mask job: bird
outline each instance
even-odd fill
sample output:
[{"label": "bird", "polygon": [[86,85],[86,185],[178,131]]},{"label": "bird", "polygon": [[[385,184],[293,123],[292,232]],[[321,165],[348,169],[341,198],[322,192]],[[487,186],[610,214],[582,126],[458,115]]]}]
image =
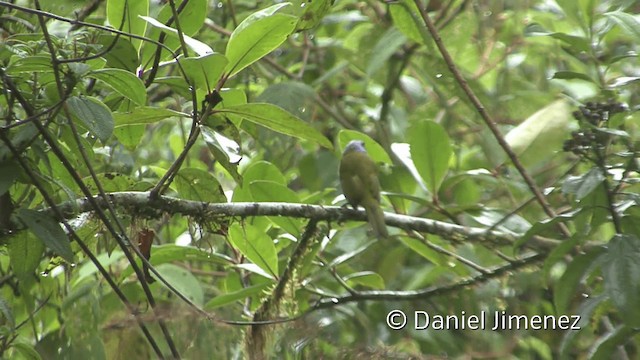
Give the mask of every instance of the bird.
[{"label": "bird", "polygon": [[356,210],[360,205],[365,209],[369,223],[373,230],[374,235],[379,239],[385,239],[389,237],[384,218],[384,214],[380,205],[380,186],[378,176],[377,166],[367,153],[364,142],[360,140],[353,140],[348,143],[343,152],[339,168],[339,177],[343,193],[348,203]]}]

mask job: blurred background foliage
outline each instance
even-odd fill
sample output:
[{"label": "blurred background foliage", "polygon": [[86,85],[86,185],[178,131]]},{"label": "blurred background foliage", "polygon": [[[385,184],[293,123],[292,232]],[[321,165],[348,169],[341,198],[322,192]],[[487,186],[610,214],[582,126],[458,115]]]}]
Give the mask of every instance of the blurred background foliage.
[{"label": "blurred background foliage", "polygon": [[[43,191],[58,204],[85,196],[61,155],[94,195],[100,193],[86,162],[106,192],[151,190],[180,156],[194,131],[193,118],[203,119],[202,128],[165,195],[210,202],[274,201],[343,206],[337,173],[341,150],[350,139],[362,139],[379,165],[385,211],[503,232],[520,239],[508,247],[392,228],[393,242],[372,242],[364,222],[321,223],[271,316],[297,320],[267,327],[267,358],[297,359],[478,358],[550,359],[559,358],[637,358],[640,344],[640,243],[637,146],[638,137],[640,6],[633,0],[430,1],[424,4],[454,62],[556,214],[545,213],[443,60],[413,1],[293,1],[288,6],[280,2],[231,0],[147,1],[42,1],[42,11],[159,40],[182,57],[185,77],[169,52],[148,41],[110,33],[102,29],[45,16],[48,33],[41,30],[33,0],[0,2],[0,58],[3,80],[0,179],[3,233],[0,251],[0,354],[9,358],[157,358],[147,339],[156,339],[161,353],[171,357],[169,337],[183,358],[244,358],[249,328],[205,319],[158,281],[148,285],[157,303],[153,312],[127,257],[98,215],[86,213],[73,220],[72,226],[149,327],[150,336],[143,336],[135,320],[76,241],[61,243],[59,224],[32,211],[48,206]],[[150,262],[170,284],[217,319],[249,322],[267,299],[275,299],[274,290],[305,230],[306,221],[283,217],[201,218],[117,209],[117,217],[133,240],[148,228],[154,231]],[[392,309],[454,315],[501,311],[522,316],[581,314],[581,331],[543,330],[390,330],[385,321]],[[383,300],[360,300],[312,311],[317,300],[382,289],[399,292]],[[227,64],[255,50],[241,50],[246,42],[265,38],[276,44],[238,72]],[[482,271],[515,263],[515,258],[535,252],[545,254],[540,260],[499,276],[481,277]],[[401,291],[445,287],[475,276],[482,279],[424,299],[403,299]],[[30,121],[36,113],[61,150],[58,154]],[[545,249],[528,242],[535,234],[557,241]],[[184,46],[162,23],[195,40]],[[47,37],[61,59],[70,60],[53,67]],[[172,5],[182,11],[178,23],[168,23]],[[274,104],[290,114],[272,108],[241,107],[258,103]],[[266,125],[286,118],[292,130]],[[197,117],[209,103],[217,105],[210,116]],[[215,88],[223,99],[219,105],[210,97]],[[42,185],[38,190],[27,168]],[[11,228],[16,221],[29,231]],[[197,57],[211,50],[219,55]]]}]

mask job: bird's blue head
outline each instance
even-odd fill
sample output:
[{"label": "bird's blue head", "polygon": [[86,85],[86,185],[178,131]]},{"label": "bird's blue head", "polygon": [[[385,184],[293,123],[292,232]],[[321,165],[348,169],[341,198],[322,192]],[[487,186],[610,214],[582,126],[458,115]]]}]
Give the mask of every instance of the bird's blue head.
[{"label": "bird's blue head", "polygon": [[348,143],[343,152],[343,155],[352,152],[364,152],[366,153],[365,145],[363,141],[361,140],[353,140]]}]

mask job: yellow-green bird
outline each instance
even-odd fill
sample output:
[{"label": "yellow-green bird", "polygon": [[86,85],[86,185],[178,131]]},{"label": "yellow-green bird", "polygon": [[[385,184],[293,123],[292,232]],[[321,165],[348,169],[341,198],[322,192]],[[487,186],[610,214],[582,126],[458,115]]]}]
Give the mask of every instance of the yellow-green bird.
[{"label": "yellow-green bird", "polygon": [[380,206],[380,187],[376,165],[366,152],[363,141],[359,140],[352,140],[345,147],[339,169],[339,175],[343,193],[349,204],[356,210],[358,206],[362,206],[366,211],[368,221],[374,232],[377,238],[387,238],[388,234],[384,219],[384,214]]}]

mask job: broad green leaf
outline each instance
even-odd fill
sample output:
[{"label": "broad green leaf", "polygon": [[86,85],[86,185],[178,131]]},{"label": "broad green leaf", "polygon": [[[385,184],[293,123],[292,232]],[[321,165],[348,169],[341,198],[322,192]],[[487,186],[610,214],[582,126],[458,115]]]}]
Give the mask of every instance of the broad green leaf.
[{"label": "broad green leaf", "polygon": [[[181,28],[184,34],[191,36],[196,34],[200,30],[201,30],[206,18],[208,9],[207,4],[207,0],[178,0],[174,2],[176,7],[182,7],[183,2],[187,1],[179,15],[179,20]],[[158,21],[165,23],[174,15],[169,4],[165,4],[160,11],[157,17]]]},{"label": "broad green leaf", "polygon": [[0,163],[0,195],[6,193],[13,184],[15,180],[19,177],[21,169],[17,163],[13,161],[4,161]]},{"label": "broad green leaf", "polygon": [[365,148],[369,156],[377,163],[393,164],[389,156],[382,146],[381,146],[374,140],[367,135],[363,133],[357,131],[349,130],[341,130],[338,135],[338,139],[340,148],[344,149],[349,142],[353,140],[362,140],[365,144]]},{"label": "broad green leaf", "polygon": [[375,289],[384,289],[385,287],[384,279],[378,274],[374,272],[370,271],[363,271],[350,274],[344,277],[344,280],[351,286],[359,285]]},{"label": "broad green leaf", "polygon": [[280,82],[269,86],[256,98],[256,102],[266,102],[278,106],[300,118],[306,120],[311,118],[316,106],[316,91],[310,86],[302,82],[290,81],[285,82]]},{"label": "broad green leaf", "polygon": [[428,189],[432,194],[436,194],[448,170],[449,164],[449,160],[453,152],[450,139],[442,126],[434,122],[426,121],[417,124],[413,126],[409,135],[411,156],[416,168],[425,182]]},{"label": "broad green leaf", "polygon": [[542,27],[541,25],[536,23],[531,24],[527,25],[524,31],[524,35],[532,37],[539,36],[548,36],[562,41],[566,44],[574,48],[576,52],[582,51],[587,52],[591,50],[590,42],[587,38],[573,35],[569,35],[565,33],[559,32],[551,32]]},{"label": "broad green leaf", "polygon": [[163,120],[170,117],[189,117],[188,114],[182,113],[165,108],[145,107],[137,107],[131,112],[117,112],[113,114],[116,128],[131,125],[141,125],[153,123]]},{"label": "broad green leaf", "polygon": [[[238,172],[238,165],[242,158],[239,143],[207,127],[202,127],[201,129],[204,140],[215,159],[223,168],[225,168],[238,184],[243,182],[242,178]],[[230,123],[229,126],[234,127],[234,130],[238,130]]]},{"label": "broad green leaf", "polygon": [[[18,337],[18,340],[12,342],[11,347],[15,350],[14,354],[15,358],[27,360],[42,360],[42,358],[38,352],[32,344],[25,342]],[[17,356],[19,354],[22,356]]]},{"label": "broad green leaf", "polygon": [[[98,270],[94,263],[90,260],[86,260],[74,273],[74,279],[71,285],[74,287],[88,277],[98,274]],[[116,250],[111,253],[106,252],[96,255],[96,258],[101,265],[106,268],[119,261],[124,258],[124,254],[121,250]]]},{"label": "broad green leaf", "polygon": [[[204,302],[204,293],[201,285],[197,278],[192,273],[186,269],[172,264],[162,264],[155,267],[155,268],[163,278],[183,295],[200,307]],[[155,277],[155,273],[151,275]],[[163,285],[164,287],[164,283],[160,282]]]},{"label": "broad green leaf", "polygon": [[140,144],[140,142],[146,131],[144,125],[124,125],[126,126],[115,127],[113,134],[120,143],[126,148],[131,151],[135,150]]},{"label": "broad green leaf", "polygon": [[295,30],[298,31],[308,30],[317,27],[336,0],[299,0],[294,2],[294,6],[299,5],[298,7],[302,9],[302,13],[299,16]]},{"label": "broad green leaf", "polygon": [[589,359],[592,360],[608,360],[616,358],[620,347],[621,346],[628,342],[633,334],[637,334],[637,329],[624,325],[619,325],[619,326],[600,337],[597,342],[593,346]]},{"label": "broad green leaf", "polygon": [[247,167],[243,175],[244,179],[249,183],[256,181],[268,181],[276,183],[280,185],[286,186],[286,180],[283,174],[276,166],[269,162],[265,161],[256,161]]},{"label": "broad green leaf", "polygon": [[[136,179],[122,173],[111,172],[98,174],[96,176],[102,187],[105,192],[139,191],[146,191],[153,187],[154,184],[148,181]],[[92,180],[92,177],[85,177],[83,180],[90,192],[94,194],[98,194],[98,189]]]},{"label": "broad green leaf", "polygon": [[51,58],[50,56],[36,55],[35,56],[21,57],[13,57],[18,59],[14,61],[8,66],[6,71],[8,75],[18,75],[22,73],[40,72],[52,72]]},{"label": "broad green leaf", "polygon": [[617,234],[607,245],[608,251],[604,256],[602,268],[603,272],[605,288],[610,298],[620,313],[625,315],[621,319],[630,326],[636,327],[640,326],[640,238],[629,234]]},{"label": "broad green leaf", "polygon": [[217,179],[210,173],[202,169],[190,168],[184,168],[179,171],[176,176],[174,182],[180,197],[187,200],[191,200],[215,203],[226,203],[227,200],[221,187]]},{"label": "broad green leaf", "polygon": [[[122,31],[136,35],[144,35],[146,27],[146,22],[142,20],[139,16],[146,16],[149,12],[149,0],[137,0],[133,1],[129,0],[107,0],[107,18],[111,26]],[[141,44],[141,40],[137,39],[130,39],[137,49]]]},{"label": "broad green leaf", "polygon": [[274,105],[263,103],[252,103],[248,104],[232,106],[217,110],[217,113],[237,115],[242,117],[246,120],[265,127],[274,131],[301,139],[315,142],[322,146],[331,149],[332,145],[330,141],[318,131],[307,123],[282,109]]},{"label": "broad green leaf", "polygon": [[45,249],[43,242],[35,237],[30,232],[21,231],[9,238],[7,248],[9,255],[9,262],[14,273],[19,280],[30,283],[32,279],[31,277],[41,261],[41,258]]},{"label": "broad green leaf", "polygon": [[[213,51],[210,46],[183,33],[184,43],[199,56],[204,56],[213,53]],[[145,16],[140,16],[143,20],[147,22],[153,26],[176,38],[179,36],[178,30],[171,27],[165,25],[159,21],[153,18]]]},{"label": "broad green leaf", "polygon": [[234,292],[218,295],[204,305],[204,310],[212,310],[225,305],[238,301],[243,300],[247,298],[261,293],[267,289],[267,287],[271,285],[270,283],[263,283],[261,284],[253,285]]},{"label": "broad green leaf", "polygon": [[208,92],[213,91],[216,87],[217,84],[224,69],[228,62],[224,55],[216,53],[212,53],[201,56],[185,58],[181,59],[180,62],[187,76],[193,85]]},{"label": "broad green leaf", "polygon": [[599,168],[594,166],[585,174],[578,176],[569,176],[562,185],[562,192],[566,194],[573,194],[576,198],[576,200],[580,200],[590,194],[606,179]]},{"label": "broad green leaf", "polygon": [[419,240],[406,236],[401,236],[400,241],[412,250],[418,254],[434,264],[441,266],[445,266],[447,263],[447,259],[443,257],[443,255],[430,248],[425,244]]},{"label": "broad green leaf", "polygon": [[113,132],[114,126],[114,120],[108,107],[98,100],[91,97],[78,97],[74,96],[69,98],[66,102],[73,115],[79,119],[86,127],[90,132],[104,143],[109,139]]},{"label": "broad green leaf", "polygon": [[416,182],[423,190],[428,191],[425,183],[418,171],[412,158],[410,144],[404,143],[392,143],[391,146],[391,150],[404,166]]},{"label": "broad green leaf", "polygon": [[398,30],[392,27],[391,26],[380,38],[374,47],[371,54],[366,71],[367,75],[371,76],[386,65],[392,55],[402,46],[407,42],[407,38]]},{"label": "broad green leaf", "polygon": [[[208,0],[178,0],[174,2],[176,9],[183,8],[179,13],[179,22],[183,34],[187,36],[193,36],[201,29],[208,12],[207,4]],[[142,48],[140,57],[142,65],[149,66],[153,57],[156,55],[157,45],[150,43],[145,43]],[[172,29],[166,34],[171,36],[166,37],[164,42],[167,47],[171,49],[178,49],[181,45],[176,32],[175,27],[176,22],[172,21],[168,28]],[[164,4],[155,18],[160,24],[168,24],[170,19],[174,16],[169,2],[163,2]],[[165,30],[160,27],[152,26],[147,33],[148,38],[158,39],[162,31]],[[168,51],[163,49],[160,58],[162,60],[166,60],[173,57]],[[207,45],[201,47],[202,50],[206,51]],[[196,43],[191,43],[198,48],[200,48]],[[190,41],[188,37],[184,41]]]},{"label": "broad green leaf", "polygon": [[342,254],[333,259],[327,266],[327,268],[332,268],[347,262],[351,260],[359,255],[366,250],[373,244],[377,242],[377,240],[370,240],[353,250]]},{"label": "broad green leaf", "polygon": [[391,16],[393,20],[394,26],[398,28],[405,36],[414,41],[421,44],[428,44],[430,38],[419,11],[414,1],[408,0],[402,0],[391,3],[389,6]]},{"label": "broad green leaf", "polygon": [[61,227],[59,223],[52,218],[34,210],[26,209],[21,209],[17,211],[17,215],[20,220],[26,224],[30,231],[36,235],[46,246],[67,261],[67,262],[72,263],[74,259],[74,256],[67,236]]},{"label": "broad green leaf", "polygon": [[249,259],[252,263],[256,265],[273,278],[277,278],[278,274],[278,261],[275,246],[273,241],[266,233],[255,227],[245,222],[244,224],[234,223],[229,230],[229,240],[232,246]]},{"label": "broad green leaf", "polygon": [[103,34],[98,37],[97,42],[103,47],[98,51],[102,52],[110,49],[101,56],[106,60],[106,66],[110,68],[116,68],[130,71],[130,72],[135,73],[137,67],[139,62],[138,53],[131,42],[121,36],[117,36],[109,34]]},{"label": "broad green leaf", "polygon": [[286,185],[286,179],[279,169],[271,163],[264,161],[258,161],[253,163],[252,163],[247,167],[242,175],[243,179],[241,186],[236,187],[234,191],[232,201],[235,202],[250,202],[254,201],[253,197],[251,193],[250,184],[254,181],[268,181],[283,185]]},{"label": "broad green leaf", "polygon": [[589,76],[583,73],[576,72],[572,71],[556,71],[553,76],[552,79],[573,80],[582,80],[590,82],[595,84],[595,81]]},{"label": "broad green leaf", "polygon": [[605,253],[605,249],[601,247],[596,247],[585,253],[575,257],[567,267],[564,273],[554,286],[554,302],[556,310],[558,314],[566,314],[569,309],[569,306],[572,300],[576,295],[576,290],[581,280],[590,274],[594,268],[594,264],[596,260]]},{"label": "broad green leaf", "polygon": [[633,38],[636,39],[640,38],[640,20],[635,16],[625,12],[619,11],[614,11],[603,14],[607,17],[612,20],[618,25]]},{"label": "broad green leaf", "polygon": [[86,76],[100,80],[104,82],[121,95],[129,99],[139,105],[144,105],[146,102],[146,89],[143,83],[140,79],[130,72],[125,70],[113,68],[108,68],[89,72]]},{"label": "broad green leaf", "polygon": [[8,326],[10,330],[14,330],[15,326],[15,318],[13,312],[9,303],[2,297],[0,297],[0,313],[3,315],[4,319],[3,324],[8,325]]},{"label": "broad green leaf", "polygon": [[[275,183],[277,182],[257,180],[249,183],[249,187],[253,200],[259,202],[267,202],[272,201],[276,202],[299,203],[301,202],[297,194],[283,184]],[[303,224],[302,220],[293,218],[277,216],[272,216],[268,218],[287,232],[297,237],[299,237]]]},{"label": "broad green leaf", "polygon": [[[510,131],[505,136],[505,140],[511,148],[520,159],[523,164],[532,166],[543,162],[547,162],[549,157],[561,150],[561,145],[575,125],[571,117],[571,111],[568,102],[562,99],[554,102],[548,105],[536,112]],[[502,152],[501,157],[507,158]]]},{"label": "broad green leaf", "polygon": [[[578,335],[582,332],[583,329],[588,329],[590,320],[595,310],[608,299],[605,295],[592,296],[586,300],[579,306],[578,311],[573,313],[581,317],[577,325],[582,329],[578,331],[566,331],[560,345],[560,359],[569,359],[570,352],[574,350],[573,344]],[[558,316],[563,314],[555,314]]]},{"label": "broad green leaf", "polygon": [[229,76],[232,76],[266,55],[281,45],[294,30],[296,26],[298,19],[294,16],[278,13],[275,12],[285,6],[289,6],[291,3],[280,3],[252,14],[240,23],[230,36],[225,55],[229,61],[228,65],[225,71]]}]

